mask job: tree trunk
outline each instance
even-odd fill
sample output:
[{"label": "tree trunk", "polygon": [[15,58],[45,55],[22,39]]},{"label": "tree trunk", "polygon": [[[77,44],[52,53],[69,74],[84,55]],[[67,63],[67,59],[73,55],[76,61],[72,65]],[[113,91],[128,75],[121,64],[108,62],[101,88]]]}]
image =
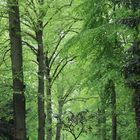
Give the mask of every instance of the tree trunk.
[{"label": "tree trunk", "polygon": [[113,81],[111,80],[110,82],[111,96],[112,111],[112,140],[116,140],[117,138],[117,123],[116,110],[116,96],[115,85]]},{"label": "tree trunk", "polygon": [[61,119],[62,115],[63,105],[61,98],[58,102],[58,116],[56,130],[56,140],[60,140],[61,138],[61,132],[62,124]]},{"label": "tree trunk", "polygon": [[38,24],[40,28],[41,29],[36,32],[36,36],[38,44],[38,52],[37,56],[38,64],[38,140],[44,140],[45,136],[45,129],[44,131],[45,125],[45,119],[44,104],[44,67],[45,69],[44,65],[45,67],[44,62],[44,51],[43,47],[42,32],[41,28],[43,25],[41,21],[40,20]]},{"label": "tree trunk", "polygon": [[[45,118],[44,101],[44,83],[45,67],[45,62],[44,53],[43,36],[43,17],[39,16],[40,17],[36,17],[38,18],[37,25],[35,33],[36,33],[36,37],[38,45],[37,59],[38,63],[38,140],[44,140],[45,138]],[[42,6],[43,4],[43,0],[38,0],[39,5]],[[38,14],[42,15],[43,11],[42,10],[38,11],[41,12]]]},{"label": "tree trunk", "polygon": [[20,19],[18,1],[16,0],[8,0],[9,12],[9,32],[11,48],[11,56],[12,68],[13,86],[13,93],[14,119],[14,139],[17,140],[24,140],[26,139],[26,135],[25,118],[25,102],[24,89],[25,87],[23,83],[23,69],[22,50],[22,45],[21,34]]},{"label": "tree trunk", "polygon": [[46,131],[46,136],[47,134],[46,139],[47,140],[52,140],[52,102],[51,95],[52,97],[51,92],[51,81],[50,74],[49,61],[47,55],[46,57],[46,93],[47,103],[47,107],[46,122],[47,126]]}]

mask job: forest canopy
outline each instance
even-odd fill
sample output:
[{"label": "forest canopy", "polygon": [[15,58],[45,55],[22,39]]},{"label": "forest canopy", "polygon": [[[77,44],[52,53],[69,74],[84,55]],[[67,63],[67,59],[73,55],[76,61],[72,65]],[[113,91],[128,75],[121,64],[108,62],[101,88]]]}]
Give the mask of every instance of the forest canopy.
[{"label": "forest canopy", "polygon": [[139,0],[0,0],[0,140],[140,140],[140,4]]}]

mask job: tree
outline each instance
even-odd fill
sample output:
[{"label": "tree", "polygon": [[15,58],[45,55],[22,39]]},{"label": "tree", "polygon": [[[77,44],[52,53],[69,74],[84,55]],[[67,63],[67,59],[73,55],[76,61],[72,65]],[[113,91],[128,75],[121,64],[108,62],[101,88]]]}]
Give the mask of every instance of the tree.
[{"label": "tree", "polygon": [[139,110],[140,106],[138,105],[140,104],[139,97],[140,99],[139,95],[140,91],[139,84],[140,79],[139,76],[140,60],[139,56],[140,52],[139,48],[140,44],[139,35],[139,23],[140,25],[139,15],[137,12],[139,9],[139,2],[131,0],[132,1],[128,1],[121,3],[123,2],[119,2],[122,6],[126,8],[126,10],[130,10],[131,12],[131,14],[126,17],[120,19],[119,23],[124,25],[128,28],[134,31],[134,32],[132,35],[132,41],[131,46],[127,51],[126,59],[126,63],[124,66],[124,75],[126,82],[126,83],[130,88],[134,89],[133,98],[133,102],[135,110],[135,119],[137,130],[137,139],[140,139],[140,114]]},{"label": "tree", "polygon": [[[37,56],[38,64],[38,140],[44,140],[45,138],[45,118],[44,101],[44,83],[45,67],[44,51],[43,38],[43,19],[42,15],[45,13],[41,10],[39,10],[39,16],[37,20],[35,31],[37,44],[38,44]],[[43,0],[39,1],[38,0],[39,6],[42,6],[44,2]]]},{"label": "tree", "polygon": [[[39,118],[39,130],[40,132],[38,134],[42,135],[42,139],[44,136],[44,120],[45,118],[44,113],[43,109],[44,111],[44,83],[44,79],[46,84],[45,87],[46,91],[46,125],[47,125],[46,132],[47,139],[51,140],[52,138],[52,92],[51,90],[54,83],[54,82],[67,64],[75,58],[75,57],[66,57],[59,60],[58,61],[57,58],[62,50],[61,46],[60,48],[61,43],[65,37],[70,31],[73,25],[76,21],[75,19],[71,18],[69,24],[65,23],[64,28],[63,26],[61,27],[65,34],[61,35],[60,34],[61,32],[58,33],[58,35],[53,35],[56,36],[55,41],[53,40],[51,43],[51,47],[47,45],[44,49],[46,39],[43,38],[47,37],[43,33],[45,32],[47,27],[50,23],[55,17],[63,8],[70,7],[72,3],[72,0],[70,3],[66,4],[65,3],[61,5],[55,11],[45,23],[46,13],[47,9],[45,11],[44,8],[49,8],[48,5],[50,5],[40,0],[37,4],[35,1],[29,1],[29,4],[32,4],[28,10],[27,8],[25,12],[30,18],[32,13],[35,17],[36,18],[31,21],[31,25],[28,24],[28,20],[23,18],[22,22],[24,26],[28,27],[31,32],[23,31],[26,35],[25,39],[27,39],[27,36],[33,39],[33,42],[29,42],[31,41],[29,40],[22,42],[30,48],[37,57],[39,68],[39,73],[38,75],[40,83],[39,84],[39,90],[40,94],[38,97],[38,107],[39,105],[38,112],[40,117]],[[34,41],[36,44],[36,40],[38,44],[38,48],[37,51],[35,47],[33,44]],[[35,31],[35,36],[31,33]],[[58,64],[53,64],[55,63],[56,60]],[[56,44],[52,46],[52,44]],[[34,8],[31,7],[33,6]],[[60,49],[59,51],[57,50]]]},{"label": "tree", "polygon": [[[89,72],[89,78],[94,86],[94,88],[97,84],[97,90],[95,87],[96,92],[98,89],[100,97],[103,92],[104,94],[103,88],[110,80],[112,81],[109,87],[113,90],[110,90],[111,97],[110,102],[111,100],[112,110],[112,114],[110,118],[112,118],[112,139],[117,139],[117,130],[116,99],[116,95],[115,86],[112,86],[120,79],[114,77],[121,77],[121,66],[123,66],[124,47],[121,42],[123,40],[119,38],[121,38],[122,34],[115,20],[117,19],[116,12],[120,8],[116,7],[116,3],[113,1],[98,1],[94,0],[96,1],[86,1],[84,2],[86,3],[82,5],[83,9],[85,4],[89,6],[85,7],[86,14],[84,15],[88,18],[85,21],[82,32],[78,35],[77,40],[77,45],[75,42],[76,38],[74,38],[75,44],[72,43],[73,46],[78,45],[83,50],[83,54],[82,55],[88,59],[88,61],[89,65],[86,67],[91,69],[87,72]],[[103,97],[102,99],[101,97],[102,111],[104,112],[105,109],[103,104],[105,96],[102,95]],[[105,139],[104,135],[105,135],[103,132],[103,139]],[[104,113],[102,113],[102,118],[104,114]],[[101,84],[103,86],[98,86]]]},{"label": "tree", "polygon": [[13,93],[14,119],[14,139],[21,140],[25,140],[26,138],[26,133],[25,114],[25,98],[24,94],[25,86],[23,79],[23,68],[22,49],[22,43],[21,34],[20,19],[18,1],[16,0],[10,0],[9,2],[8,0],[8,4],[9,10],[8,8],[9,18],[9,32],[11,48],[11,59],[12,67],[13,85]]}]

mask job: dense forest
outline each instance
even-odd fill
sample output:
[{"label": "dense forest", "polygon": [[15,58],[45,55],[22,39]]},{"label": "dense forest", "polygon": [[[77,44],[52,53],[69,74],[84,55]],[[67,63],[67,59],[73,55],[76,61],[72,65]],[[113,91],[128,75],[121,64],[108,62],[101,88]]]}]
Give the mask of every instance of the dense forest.
[{"label": "dense forest", "polygon": [[0,0],[0,140],[140,140],[140,0]]}]

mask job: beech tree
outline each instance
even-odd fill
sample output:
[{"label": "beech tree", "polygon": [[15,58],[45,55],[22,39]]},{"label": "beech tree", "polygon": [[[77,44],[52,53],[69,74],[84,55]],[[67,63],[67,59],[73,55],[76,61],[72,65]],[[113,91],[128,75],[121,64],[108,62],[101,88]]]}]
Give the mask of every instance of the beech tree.
[{"label": "beech tree", "polygon": [[11,48],[11,59],[12,67],[13,85],[13,95],[14,119],[14,139],[21,140],[25,140],[26,138],[26,132],[25,113],[25,98],[24,94],[25,86],[23,79],[23,66],[22,49],[22,45],[21,32],[20,21],[20,17],[18,1],[16,0],[10,0],[9,2],[8,0],[8,4],[9,10],[8,8],[9,18],[9,32]]}]

